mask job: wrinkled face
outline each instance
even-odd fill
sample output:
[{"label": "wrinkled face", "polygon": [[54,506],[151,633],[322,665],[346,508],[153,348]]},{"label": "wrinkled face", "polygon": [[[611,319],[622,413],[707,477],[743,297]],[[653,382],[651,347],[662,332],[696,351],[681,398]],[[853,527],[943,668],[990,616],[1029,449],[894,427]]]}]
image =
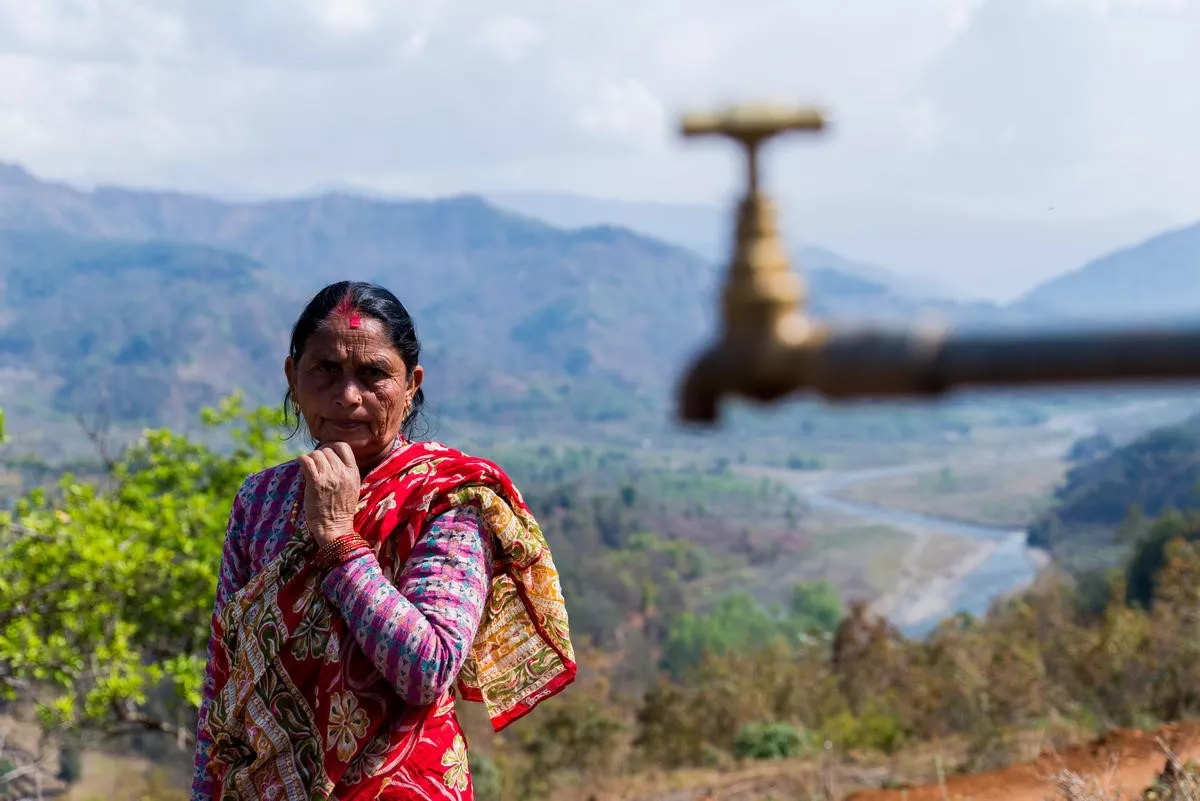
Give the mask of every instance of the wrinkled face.
[{"label": "wrinkled face", "polygon": [[285,372],[294,398],[313,438],[320,444],[339,441],[349,444],[359,466],[365,468],[374,465],[388,452],[400,429],[422,380],[423,371],[419,365],[409,373],[400,354],[393,346],[383,323],[371,317],[335,313],[309,337],[304,351],[296,363],[289,357],[285,364]]}]

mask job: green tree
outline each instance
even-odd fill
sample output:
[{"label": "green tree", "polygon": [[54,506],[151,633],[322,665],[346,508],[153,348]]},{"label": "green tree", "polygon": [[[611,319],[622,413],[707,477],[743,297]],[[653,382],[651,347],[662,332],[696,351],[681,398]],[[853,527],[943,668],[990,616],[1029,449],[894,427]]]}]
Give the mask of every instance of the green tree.
[{"label": "green tree", "polygon": [[763,644],[779,632],[777,621],[748,593],[734,593],[721,598],[708,614],[682,613],[668,631],[663,653],[662,665],[676,677],[681,677],[707,654],[722,654]]},{"label": "green tree", "polygon": [[1126,580],[1127,600],[1146,608],[1152,607],[1157,579],[1167,560],[1166,553],[1169,544],[1176,539],[1190,542],[1200,538],[1200,515],[1194,512],[1183,513],[1170,509],[1155,519],[1135,545],[1126,567]]},{"label": "green tree", "polygon": [[791,723],[772,721],[761,721],[744,726],[734,739],[733,752],[736,757],[747,759],[763,760],[791,758],[798,756],[807,744],[801,733]]},{"label": "green tree", "polygon": [[747,593],[734,593],[721,598],[707,615],[685,612],[679,615],[670,628],[664,644],[662,666],[676,677],[681,677],[706,656],[758,648],[778,639],[795,644],[802,633],[833,632],[842,616],[842,606],[835,589],[825,581],[795,584],[788,611],[782,613],[778,610],[765,608]]},{"label": "green tree", "polygon": [[46,726],[92,725],[120,729],[123,725],[174,732],[186,743],[192,714],[199,702],[203,662],[228,510],[238,487],[247,475],[288,458],[277,411],[265,408],[246,412],[237,394],[201,414],[202,423],[212,433],[230,437],[233,446],[223,452],[165,430],[151,430],[115,460],[106,487],[90,485],[66,474],[52,493],[36,489],[18,501],[13,511],[0,514],[0,692],[38,699]]},{"label": "green tree", "polygon": [[823,580],[815,582],[800,582],[794,586],[790,602],[791,624],[802,632],[814,631],[831,632],[835,629],[843,614],[842,602],[835,588],[829,582]]}]

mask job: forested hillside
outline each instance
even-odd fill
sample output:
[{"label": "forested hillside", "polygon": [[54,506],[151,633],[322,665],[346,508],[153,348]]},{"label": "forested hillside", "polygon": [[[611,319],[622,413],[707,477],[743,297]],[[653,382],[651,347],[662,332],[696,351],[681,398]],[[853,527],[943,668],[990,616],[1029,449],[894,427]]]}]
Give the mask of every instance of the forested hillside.
[{"label": "forested hillside", "polygon": [[1119,448],[1112,448],[1093,438],[1080,443],[1076,450],[1077,461],[1056,493],[1054,506],[1030,528],[1030,544],[1047,549],[1069,564],[1101,565],[1127,547],[1140,518],[1155,518],[1168,509],[1186,510],[1200,505],[1200,416],[1179,424],[1154,430]]},{"label": "forested hillside", "polygon": [[[104,415],[128,427],[188,424],[200,408],[237,386],[255,403],[279,398],[283,389],[281,365],[289,328],[309,296],[326,282],[349,278],[379,281],[396,292],[414,314],[424,350],[430,408],[444,423],[568,432],[618,422],[632,438],[667,422],[674,389],[687,359],[715,333],[718,265],[674,245],[610,225],[562,230],[469,196],[429,200],[385,200],[336,194],[258,203],[229,203],[188,195],[101,188],[88,192],[38,179],[17,166],[0,168],[0,378],[0,400],[9,407],[19,439],[48,454],[63,417]],[[874,278],[859,274],[837,255],[822,250],[809,268],[811,310],[818,315],[906,321],[926,306]],[[961,425],[954,412],[888,410],[870,422],[873,438],[895,420],[905,420],[884,438],[905,438],[914,427],[952,431]],[[979,324],[1001,313],[985,304],[938,303],[930,307],[954,320]],[[778,423],[799,436],[839,422],[812,406]]]}]

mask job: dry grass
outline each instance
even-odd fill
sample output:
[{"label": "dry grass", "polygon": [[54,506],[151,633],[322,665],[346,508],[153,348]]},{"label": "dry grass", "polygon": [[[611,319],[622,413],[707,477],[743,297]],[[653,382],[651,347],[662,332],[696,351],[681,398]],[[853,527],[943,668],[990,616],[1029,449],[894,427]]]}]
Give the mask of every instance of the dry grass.
[{"label": "dry grass", "polygon": [[943,482],[937,472],[900,476],[855,486],[844,493],[847,498],[883,506],[984,525],[1019,527],[1030,523],[1039,511],[1043,502],[1063,478],[1067,466],[1061,460],[1049,459],[1008,465],[951,468],[949,480]]},{"label": "dry grass", "polygon": [[860,765],[829,753],[817,758],[742,763],[715,768],[648,772],[602,785],[575,787],[560,796],[590,801],[779,801],[786,798],[798,801],[841,801],[845,796],[845,788],[879,783],[884,777],[887,769],[878,765]]},{"label": "dry grass", "polygon": [[190,797],[186,779],[178,769],[168,771],[152,761],[138,757],[115,756],[101,753],[90,752],[84,755],[82,779],[72,787],[66,797],[67,801],[185,801]]},{"label": "dry grass", "polygon": [[1116,785],[1117,768],[1115,762],[1106,775],[1094,775],[1083,776],[1068,770],[1061,771],[1055,778],[1058,793],[1046,801],[1200,801],[1200,769],[1193,763],[1183,764],[1172,750],[1160,738],[1157,743],[1166,757],[1165,768],[1153,785],[1136,794],[1129,794]]},{"label": "dry grass", "polygon": [[787,550],[769,561],[736,571],[720,573],[692,585],[693,590],[717,598],[727,593],[750,589],[761,602],[787,604],[794,583],[805,581],[828,580],[845,598],[873,598],[893,588],[900,577],[903,558],[912,546],[912,536],[895,528],[868,524],[831,515],[816,513],[802,519],[798,526],[811,545],[801,550]]}]

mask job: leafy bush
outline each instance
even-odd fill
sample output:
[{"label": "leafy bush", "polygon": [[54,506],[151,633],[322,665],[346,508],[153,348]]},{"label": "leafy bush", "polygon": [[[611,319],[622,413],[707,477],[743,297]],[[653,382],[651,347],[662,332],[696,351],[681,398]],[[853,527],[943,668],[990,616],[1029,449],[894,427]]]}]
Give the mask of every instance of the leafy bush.
[{"label": "leafy bush", "polygon": [[896,752],[906,740],[898,717],[881,710],[870,710],[856,716],[848,711],[844,711],[825,722],[820,731],[838,750],[869,750],[892,754]]},{"label": "leafy bush", "polygon": [[[197,706],[214,594],[230,501],[247,474],[287,459],[276,410],[244,411],[237,396],[202,415],[208,428],[231,435],[235,446],[227,455],[168,431],[150,431],[115,461],[107,486],[95,486],[64,475],[54,493],[37,489],[18,501],[12,513],[0,513],[0,666],[0,693],[34,681],[58,692],[41,711],[46,726],[135,723],[140,728],[174,729],[180,714]],[[155,690],[164,685],[174,687],[175,708],[154,710],[148,705]]]},{"label": "leafy bush", "polygon": [[551,788],[549,778],[558,771],[585,774],[605,773],[614,766],[624,722],[604,709],[596,699],[580,695],[581,687],[575,687],[576,691],[559,696],[556,703],[538,711],[535,725],[523,728],[518,734],[519,750],[525,761],[524,769],[518,779],[519,798],[533,798],[547,794]]},{"label": "leafy bush", "polygon": [[806,750],[805,737],[792,725],[785,722],[774,722],[766,721],[747,725],[740,730],[734,740],[733,752],[736,757],[746,759],[765,760],[796,757]]},{"label": "leafy bush", "polygon": [[501,801],[503,790],[502,776],[494,760],[486,756],[470,750],[468,756],[475,801]]},{"label": "leafy bush", "polygon": [[669,630],[663,648],[662,667],[680,679],[706,656],[758,649],[775,640],[795,643],[805,634],[832,631],[841,617],[842,609],[836,591],[826,582],[798,583],[794,588],[788,610],[782,611],[764,608],[747,593],[734,593],[721,598],[707,615],[686,612],[678,616]]}]

